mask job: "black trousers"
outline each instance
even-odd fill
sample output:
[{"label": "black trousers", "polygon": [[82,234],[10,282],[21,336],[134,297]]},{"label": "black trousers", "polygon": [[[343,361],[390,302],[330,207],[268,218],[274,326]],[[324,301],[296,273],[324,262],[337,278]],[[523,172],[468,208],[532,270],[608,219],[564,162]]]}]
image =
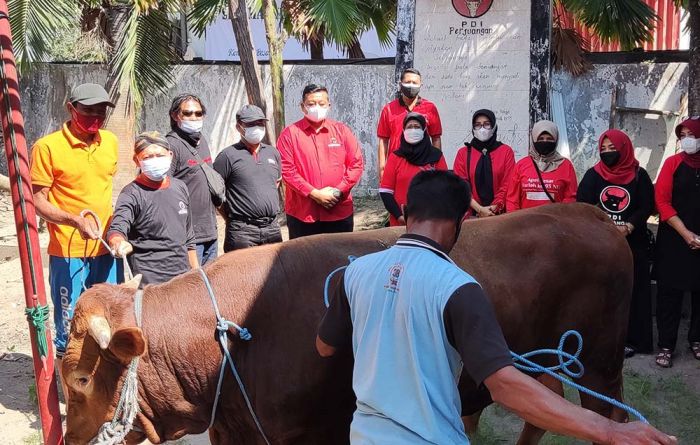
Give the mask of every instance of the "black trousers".
[{"label": "black trousers", "polygon": [[226,229],[224,245],[224,252],[273,243],[282,242],[282,237],[280,227],[278,223],[274,221],[268,225],[262,227],[241,221],[233,220],[229,220],[226,225]]},{"label": "black trousers", "polygon": [[289,232],[289,238],[291,239],[318,234],[331,233],[352,232],[354,228],[354,215],[342,220],[334,221],[320,221],[312,223],[306,223],[287,214],[287,225]]},{"label": "black trousers", "polygon": [[647,251],[643,247],[638,249],[633,248],[634,274],[633,292],[631,301],[626,344],[641,353],[649,353],[653,352],[653,332],[652,307],[649,260]]},{"label": "black trousers", "polygon": [[[682,290],[674,289],[663,283],[659,283],[659,287],[657,301],[657,327],[659,335],[658,343],[658,347],[674,350],[676,346],[681,316],[683,299],[685,292]],[[689,343],[700,342],[700,291],[691,292],[691,317],[688,338]]]}]

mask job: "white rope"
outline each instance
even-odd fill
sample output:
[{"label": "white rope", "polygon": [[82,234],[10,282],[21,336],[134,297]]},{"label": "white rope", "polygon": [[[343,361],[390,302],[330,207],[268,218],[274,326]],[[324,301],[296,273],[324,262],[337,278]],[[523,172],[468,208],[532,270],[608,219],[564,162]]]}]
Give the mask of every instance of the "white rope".
[{"label": "white rope", "polygon": [[[137,372],[140,357],[133,358],[129,366],[127,374],[125,378],[120,397],[114,416],[111,422],[105,422],[100,428],[96,436],[88,443],[91,445],[118,445],[124,443],[127,435],[132,431],[135,418],[139,411],[138,396],[138,379]],[[134,310],[136,318],[137,326],[141,328],[141,320],[143,289],[138,289],[134,298]]]}]

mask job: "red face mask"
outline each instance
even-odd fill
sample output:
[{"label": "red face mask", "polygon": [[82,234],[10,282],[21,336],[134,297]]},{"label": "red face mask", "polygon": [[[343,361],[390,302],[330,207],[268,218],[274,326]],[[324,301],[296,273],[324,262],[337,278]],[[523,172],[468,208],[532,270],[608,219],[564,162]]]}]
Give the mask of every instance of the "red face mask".
[{"label": "red face mask", "polygon": [[73,109],[71,114],[73,123],[77,128],[79,130],[85,133],[92,134],[96,134],[103,124],[106,118],[102,116],[88,116],[80,114],[77,110]]}]

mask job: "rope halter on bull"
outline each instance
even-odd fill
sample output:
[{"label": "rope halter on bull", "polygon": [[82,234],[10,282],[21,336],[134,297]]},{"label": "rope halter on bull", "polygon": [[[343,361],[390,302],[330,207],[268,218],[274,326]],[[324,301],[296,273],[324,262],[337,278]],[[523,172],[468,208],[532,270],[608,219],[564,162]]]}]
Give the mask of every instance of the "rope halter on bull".
[{"label": "rope halter on bull", "polygon": [[[134,421],[139,411],[138,396],[138,382],[137,371],[140,357],[138,356],[133,358],[129,366],[122,388],[120,397],[112,421],[104,423],[98,432],[97,436],[90,441],[90,445],[117,445],[125,442],[126,436],[130,433],[133,428]],[[134,311],[137,327],[141,328],[142,324],[141,317],[142,311],[143,289],[138,289],[134,297]]]},{"label": "rope halter on bull", "polygon": [[[515,367],[524,372],[537,373],[544,373],[579,391],[606,402],[633,415],[644,423],[648,423],[647,419],[637,410],[615,399],[596,392],[572,381],[572,380],[557,373],[559,370],[571,378],[581,378],[584,374],[584,367],[579,357],[583,349],[583,339],[580,333],[570,329],[562,335],[557,349],[540,349],[520,355],[510,351]],[[545,367],[528,359],[540,355],[555,355],[560,363],[555,366]],[[333,270],[327,277],[324,286],[324,303],[327,309],[330,305],[329,296],[329,289],[331,281],[334,275],[347,268],[349,264]],[[573,354],[564,351],[565,342],[572,335],[577,341],[577,351]],[[568,368],[574,364],[579,370],[575,372]],[[353,256],[348,257],[350,264],[357,258]],[[449,261],[456,265],[450,258]]]}]

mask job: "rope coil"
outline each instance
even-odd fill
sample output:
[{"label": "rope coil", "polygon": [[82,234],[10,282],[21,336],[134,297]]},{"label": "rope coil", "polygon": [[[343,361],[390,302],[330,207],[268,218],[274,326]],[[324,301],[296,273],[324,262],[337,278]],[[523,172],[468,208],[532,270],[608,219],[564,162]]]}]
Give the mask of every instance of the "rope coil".
[{"label": "rope coil", "polygon": [[39,305],[38,306],[25,308],[25,314],[28,320],[34,328],[36,335],[38,353],[45,368],[46,364],[45,362],[48,355],[47,324],[49,318],[50,310],[48,305],[43,306]]}]

